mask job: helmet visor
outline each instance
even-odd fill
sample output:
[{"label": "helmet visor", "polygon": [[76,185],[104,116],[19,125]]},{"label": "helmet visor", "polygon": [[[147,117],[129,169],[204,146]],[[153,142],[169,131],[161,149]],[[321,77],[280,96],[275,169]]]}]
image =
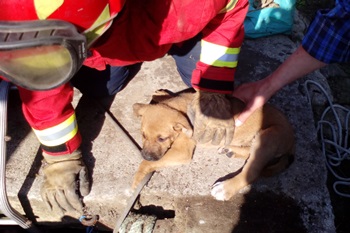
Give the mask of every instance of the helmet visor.
[{"label": "helmet visor", "polygon": [[[75,35],[70,27],[70,31],[63,36],[57,33],[54,35],[36,37],[27,39],[15,40],[10,40],[0,43],[0,75],[5,77],[15,84],[28,89],[35,90],[45,90],[54,88],[68,81],[76,72],[82,64],[86,56],[84,47],[85,37],[79,34]],[[49,30],[57,31],[57,27]],[[15,37],[12,33],[10,36]]]},{"label": "helmet visor", "polygon": [[72,58],[67,48],[57,45],[48,45],[46,46],[40,46],[29,48],[5,51],[0,51],[0,69],[3,75],[20,86],[31,89],[49,89],[58,85],[69,76],[73,69],[73,65]]}]

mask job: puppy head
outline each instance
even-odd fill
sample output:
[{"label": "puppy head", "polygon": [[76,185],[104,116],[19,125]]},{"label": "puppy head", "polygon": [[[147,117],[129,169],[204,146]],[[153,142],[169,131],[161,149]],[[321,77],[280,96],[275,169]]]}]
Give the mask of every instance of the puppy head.
[{"label": "puppy head", "polygon": [[133,109],[136,116],[141,117],[142,148],[142,154],[143,158],[150,161],[154,161],[158,160],[163,157],[166,152],[170,149],[173,143],[179,135],[179,134],[184,133],[190,138],[193,133],[192,128],[188,121],[186,117],[178,111],[171,108],[165,105],[161,104],[141,104],[137,103],[133,105]]}]

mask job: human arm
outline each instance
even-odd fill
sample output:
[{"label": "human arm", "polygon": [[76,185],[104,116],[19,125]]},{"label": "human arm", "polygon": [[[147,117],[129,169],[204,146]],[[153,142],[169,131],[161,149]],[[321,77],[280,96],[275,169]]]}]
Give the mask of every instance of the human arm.
[{"label": "human arm", "polygon": [[286,85],[298,79],[311,72],[321,68],[327,65],[327,64],[316,59],[306,52],[302,46],[301,46],[284,62],[271,74],[264,79],[255,82],[243,84],[234,90],[233,96],[241,100],[246,103],[246,107],[237,118],[235,124],[237,127],[244,123],[251,114],[256,110],[261,107],[279,90]]},{"label": "human arm", "polygon": [[254,111],[268,101],[269,98],[284,86],[298,79],[311,72],[321,68],[330,63],[346,62],[350,62],[350,49],[349,45],[350,37],[350,1],[339,0],[333,9],[318,11],[314,19],[310,25],[300,47],[283,63],[274,72],[264,79],[253,83],[244,84],[236,89],[232,95],[242,100],[246,103],[246,107],[235,122],[237,126],[241,125]]},{"label": "human arm", "polygon": [[[72,86],[68,83],[54,89],[46,91],[32,91],[18,87],[22,103],[22,109],[26,119],[40,142],[43,156],[42,167],[43,181],[41,187],[41,193],[44,201],[51,209],[55,209],[63,211],[70,211],[74,209],[81,213],[83,204],[80,195],[84,196],[88,194],[90,186],[87,174],[87,170],[82,160],[82,154],[79,149],[81,142],[81,136],[78,130],[73,107],[71,104],[73,92]],[[79,180],[80,185],[76,186]]]}]

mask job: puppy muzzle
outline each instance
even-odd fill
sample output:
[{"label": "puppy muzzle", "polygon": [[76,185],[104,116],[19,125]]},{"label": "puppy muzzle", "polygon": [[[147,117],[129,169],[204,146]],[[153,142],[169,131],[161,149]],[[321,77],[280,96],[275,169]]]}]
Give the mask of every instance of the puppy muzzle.
[{"label": "puppy muzzle", "polygon": [[156,161],[160,159],[163,155],[157,155],[156,153],[148,151],[144,149],[141,152],[142,157],[146,160],[151,161]]}]

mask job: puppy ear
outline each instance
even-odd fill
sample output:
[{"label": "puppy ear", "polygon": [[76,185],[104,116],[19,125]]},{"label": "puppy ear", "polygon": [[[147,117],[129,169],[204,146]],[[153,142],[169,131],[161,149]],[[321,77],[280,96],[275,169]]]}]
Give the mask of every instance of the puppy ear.
[{"label": "puppy ear", "polygon": [[133,105],[133,111],[135,116],[140,117],[143,115],[148,105],[149,104],[136,103],[134,104]]},{"label": "puppy ear", "polygon": [[191,127],[188,123],[184,125],[185,124],[180,123],[176,123],[173,128],[175,131],[185,133],[183,134],[187,135],[187,137],[191,138],[193,134],[193,131]]},{"label": "puppy ear", "polygon": [[152,96],[152,103],[159,103],[169,99],[175,96],[173,93],[165,89],[159,89],[161,90],[157,90]]}]

